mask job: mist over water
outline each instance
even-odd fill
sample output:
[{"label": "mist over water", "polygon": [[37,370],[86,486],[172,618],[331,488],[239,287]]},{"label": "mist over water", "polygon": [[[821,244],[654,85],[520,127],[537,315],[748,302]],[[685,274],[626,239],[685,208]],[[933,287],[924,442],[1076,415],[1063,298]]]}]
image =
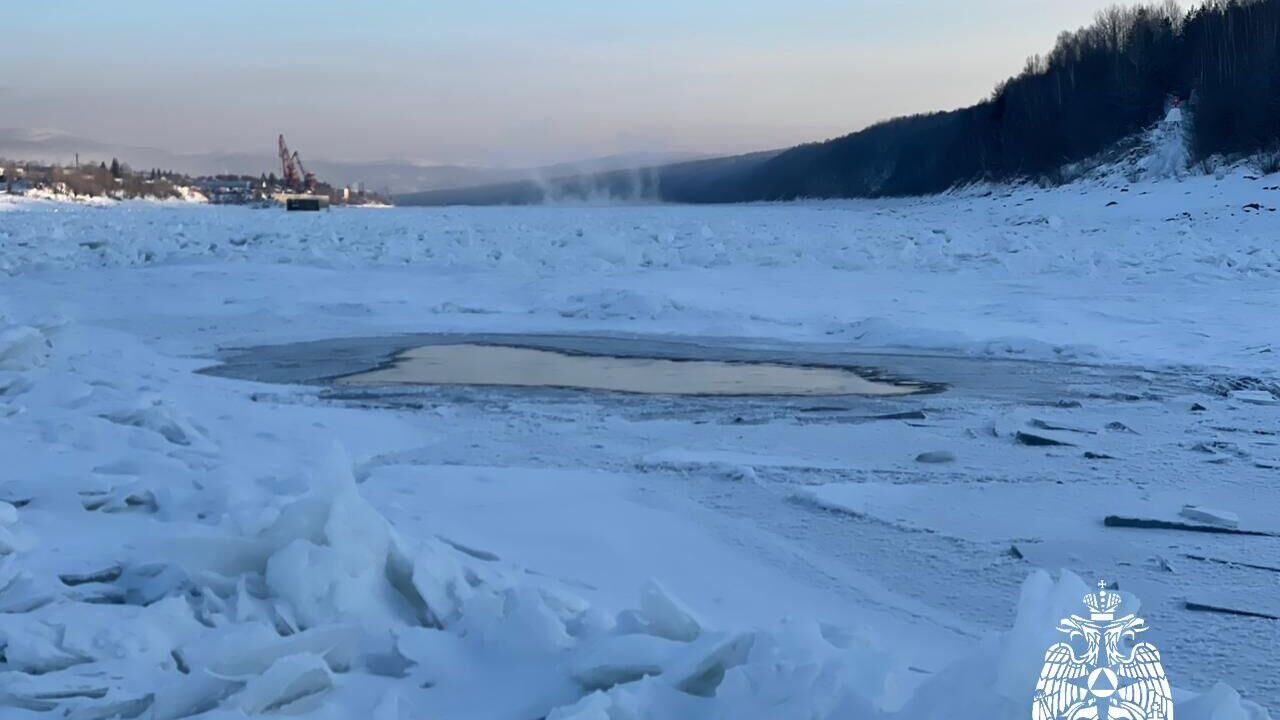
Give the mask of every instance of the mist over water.
[{"label": "mist over water", "polygon": [[627,205],[662,203],[659,170],[654,167],[638,167],[602,174],[591,174],[558,178],[532,177],[542,195],[542,205],[568,205],[579,204],[602,205]]}]

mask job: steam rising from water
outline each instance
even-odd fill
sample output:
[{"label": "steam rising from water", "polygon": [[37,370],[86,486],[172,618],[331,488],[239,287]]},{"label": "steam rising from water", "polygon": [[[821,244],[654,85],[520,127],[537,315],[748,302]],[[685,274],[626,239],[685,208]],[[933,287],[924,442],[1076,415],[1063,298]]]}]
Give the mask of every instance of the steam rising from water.
[{"label": "steam rising from water", "polygon": [[580,204],[601,205],[652,204],[660,202],[660,175],[658,167],[644,167],[600,173],[585,173],[569,177],[547,178],[536,176],[532,178],[542,195],[542,205],[569,205]]}]

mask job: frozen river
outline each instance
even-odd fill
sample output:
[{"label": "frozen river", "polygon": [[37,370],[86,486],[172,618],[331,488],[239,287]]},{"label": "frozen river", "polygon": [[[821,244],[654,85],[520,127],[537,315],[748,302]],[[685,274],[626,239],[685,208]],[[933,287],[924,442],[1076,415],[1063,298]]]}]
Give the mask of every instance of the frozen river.
[{"label": "frozen river", "polygon": [[21,718],[255,714],[285,707],[306,716],[533,718],[879,717],[886,718],[1025,717],[1046,645],[1098,578],[1116,584],[1147,621],[1179,698],[1179,720],[1261,716],[1251,701],[1278,708],[1280,521],[1280,386],[1274,373],[1280,270],[1273,215],[1241,209],[1271,202],[1275,180],[1236,173],[1163,184],[988,189],[928,199],[729,207],[561,207],[276,213],[241,209],[131,204],[94,208],[4,199],[0,214],[0,449],[7,471],[0,488],[0,714]]},{"label": "frozen river", "polygon": [[[1252,506],[1246,530],[1280,531],[1280,515],[1270,503],[1269,479],[1280,465],[1275,436],[1262,431],[1274,411],[1242,402],[1224,404],[1212,378],[1185,370],[932,354],[848,353],[824,344],[623,335],[410,334],[375,338],[346,338],[230,351],[212,373],[245,379],[314,384],[318,399],[374,412],[416,412],[450,419],[430,452],[385,461],[461,468],[484,456],[485,469],[472,474],[449,468],[445,498],[436,498],[432,522],[450,525],[449,537],[536,566],[573,567],[582,547],[597,543],[602,512],[625,540],[628,564],[649,553],[658,564],[696,559],[698,550],[672,548],[661,539],[691,519],[715,530],[714,541],[749,548],[792,588],[768,603],[744,587],[737,598],[701,585],[701,572],[671,586],[684,597],[697,597],[727,613],[773,613],[811,592],[869,609],[902,626],[924,624],[954,643],[995,631],[1007,620],[1015,590],[1029,567],[1064,568],[1111,579],[1141,597],[1172,672],[1206,683],[1224,668],[1264,692],[1275,692],[1271,673],[1244,660],[1273,653],[1275,622],[1239,614],[1190,610],[1188,601],[1228,610],[1280,615],[1269,589],[1280,580],[1280,539],[1255,536],[1105,527],[1107,515],[1178,522],[1183,504]],[[841,368],[914,393],[704,395],[592,392],[562,387],[530,387],[489,375],[474,385],[430,373],[414,378],[413,348],[469,348],[481,358],[491,348],[553,351],[566,357],[797,368]],[[381,462],[364,469],[368,491],[396,518],[402,498],[423,492],[396,480],[383,487]],[[579,472],[589,467],[597,484],[621,495],[597,508],[581,505]],[[536,477],[534,496],[476,497],[474,483],[507,485]],[[1215,453],[1254,458],[1253,467],[1210,462],[1215,480],[1177,470],[1187,462],[1214,460]],[[627,506],[649,496],[667,511],[634,527]],[[1202,653],[1224,636],[1249,653],[1223,654],[1210,669],[1200,665]],[[617,575],[610,558],[602,558],[599,575]],[[390,368],[407,356],[409,370],[380,375]],[[483,544],[485,536],[503,537],[497,546]],[[576,479],[561,486],[558,471]]]}]

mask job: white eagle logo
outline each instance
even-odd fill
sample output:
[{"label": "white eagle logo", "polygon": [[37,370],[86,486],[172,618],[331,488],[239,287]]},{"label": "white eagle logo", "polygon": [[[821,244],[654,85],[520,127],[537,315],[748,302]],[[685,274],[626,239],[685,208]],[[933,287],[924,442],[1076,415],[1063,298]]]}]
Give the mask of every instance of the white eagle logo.
[{"label": "white eagle logo", "polygon": [[1107,583],[1100,581],[1098,592],[1085,595],[1083,602],[1091,612],[1088,618],[1073,615],[1060,621],[1058,630],[1068,636],[1067,641],[1054,644],[1047,650],[1032,704],[1032,720],[1173,720],[1173,703],[1169,682],[1162,666],[1159,652],[1152,644],[1144,642],[1133,644],[1136,634],[1148,630],[1143,619],[1131,614],[1116,618],[1114,612],[1121,603],[1120,594],[1107,591]]}]

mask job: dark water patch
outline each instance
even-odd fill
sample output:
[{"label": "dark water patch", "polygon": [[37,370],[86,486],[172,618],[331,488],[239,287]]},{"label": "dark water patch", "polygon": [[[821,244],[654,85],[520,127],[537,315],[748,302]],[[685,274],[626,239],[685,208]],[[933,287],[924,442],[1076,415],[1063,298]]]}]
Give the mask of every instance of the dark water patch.
[{"label": "dark water patch", "polygon": [[910,395],[926,390],[925,384],[915,382],[868,376],[850,368],[769,362],[709,359],[633,357],[475,343],[428,344],[397,354],[389,366],[340,378],[335,382],[345,385],[443,385],[559,388],[652,395],[773,396]]},{"label": "dark water patch", "polygon": [[430,386],[593,391],[655,395],[730,397],[879,395],[900,396],[943,391],[943,383],[922,381],[862,362],[856,354],[821,352],[779,345],[747,347],[716,341],[701,343],[657,338],[602,336],[463,334],[437,334],[327,340],[235,350],[225,353],[222,364],[205,370],[209,374],[264,382],[329,385],[338,388]]}]

